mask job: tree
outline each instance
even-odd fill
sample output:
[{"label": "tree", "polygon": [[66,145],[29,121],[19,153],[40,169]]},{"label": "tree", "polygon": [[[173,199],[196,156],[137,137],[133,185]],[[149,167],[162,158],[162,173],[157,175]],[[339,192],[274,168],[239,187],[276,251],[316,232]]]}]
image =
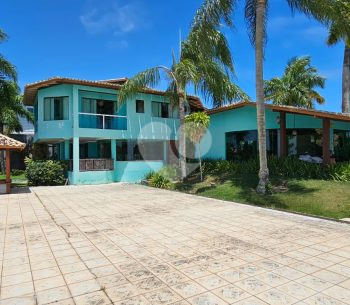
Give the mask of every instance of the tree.
[{"label": "tree", "polygon": [[122,103],[135,96],[140,92],[144,91],[146,87],[154,87],[158,85],[163,75],[168,83],[168,87],[166,91],[166,96],[169,100],[171,104],[178,108],[180,124],[179,135],[179,157],[181,172],[181,178],[184,179],[186,175],[186,161],[185,134],[183,129],[185,117],[185,105],[187,98],[187,88],[192,85],[196,93],[200,93],[207,99],[211,99],[214,105],[240,99],[247,97],[240,88],[231,82],[231,77],[233,73],[233,65],[227,41],[216,25],[207,25],[204,37],[203,32],[199,32],[193,27],[186,40],[182,42],[181,52],[178,61],[172,51],[172,65],[169,67],[161,65],[151,68],[139,73],[125,83],[119,93],[118,102]]},{"label": "tree", "polygon": [[[13,131],[21,131],[22,127],[20,123],[19,116],[22,116],[26,118],[30,121],[33,121],[32,115],[24,106],[21,98],[19,94],[20,92],[19,88],[17,84],[17,73],[15,67],[0,53],[0,133],[10,133]],[[0,170],[4,171],[5,165],[5,155],[4,151],[0,151]],[[0,43],[7,39],[7,35],[0,29]]]},{"label": "tree", "polygon": [[201,157],[200,142],[202,138],[206,132],[209,126],[210,122],[210,117],[204,112],[197,112],[186,116],[185,119],[185,128],[184,128],[186,136],[196,145],[197,143],[199,160],[200,172],[200,176],[202,182],[203,180],[202,165],[201,161]]},{"label": "tree", "polygon": [[[0,133],[4,133],[6,128],[6,132],[9,133],[13,131],[21,131],[22,129],[19,119],[20,116],[27,118],[29,121],[33,121],[32,114],[24,106],[21,100],[19,88],[17,84],[17,73],[15,67],[0,53]],[[0,29],[0,42],[7,40],[7,35]]]},{"label": "tree", "polygon": [[[245,0],[245,17],[247,24],[249,36],[252,43],[255,49],[256,83],[257,122],[259,150],[259,161],[260,165],[259,176],[259,182],[257,188],[257,192],[262,193],[266,193],[266,186],[269,181],[269,173],[267,165],[266,140],[266,129],[265,116],[264,93],[263,67],[264,51],[264,47],[266,43],[266,29],[268,0]],[[228,26],[232,27],[232,13],[238,0],[205,0],[202,6],[197,12],[194,22],[194,26],[205,33],[207,27],[211,25],[219,25],[224,21]],[[332,0],[286,0],[293,11],[297,10],[322,21],[326,20]]]},{"label": "tree", "polygon": [[350,114],[350,2],[347,0],[335,0],[332,9],[332,14],[329,23],[329,35],[327,41],[328,45],[333,45],[343,40],[345,46],[344,49],[343,70],[342,75],[342,112],[345,113]]},{"label": "tree", "polygon": [[310,57],[302,57],[298,58],[293,58],[289,61],[282,77],[277,77],[265,82],[265,99],[272,102],[277,105],[283,105],[314,109],[314,103],[323,104],[326,100],[314,89],[318,87],[324,88],[325,83],[325,79],[319,75],[317,69],[311,65],[311,61]]}]

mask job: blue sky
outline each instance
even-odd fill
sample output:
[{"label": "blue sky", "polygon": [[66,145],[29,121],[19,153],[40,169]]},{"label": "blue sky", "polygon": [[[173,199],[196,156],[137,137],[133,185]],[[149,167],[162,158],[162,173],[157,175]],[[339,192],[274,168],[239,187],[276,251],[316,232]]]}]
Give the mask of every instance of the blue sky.
[{"label": "blue sky", "polygon": [[[180,28],[185,38],[193,16],[202,1],[188,0],[165,1],[155,0],[35,0],[28,1],[18,0],[2,0],[0,4],[0,26],[11,38],[0,46],[0,52],[17,66],[21,88],[26,84],[55,76],[62,76],[95,80],[131,76],[146,68],[161,64],[170,65],[172,49],[178,50]],[[322,92],[326,99],[326,105],[318,108],[333,111],[341,111],[341,79],[343,52],[343,44],[332,47],[326,45],[327,30],[317,23],[299,14],[292,15],[286,1],[270,0],[268,31],[269,35],[265,63],[265,79],[281,75],[288,59],[295,56],[310,55],[313,63],[327,80],[326,87]],[[239,5],[234,16],[235,30],[225,30],[231,47],[237,76],[236,82],[254,99],[255,98],[254,51],[249,42],[243,17],[243,8]]]}]

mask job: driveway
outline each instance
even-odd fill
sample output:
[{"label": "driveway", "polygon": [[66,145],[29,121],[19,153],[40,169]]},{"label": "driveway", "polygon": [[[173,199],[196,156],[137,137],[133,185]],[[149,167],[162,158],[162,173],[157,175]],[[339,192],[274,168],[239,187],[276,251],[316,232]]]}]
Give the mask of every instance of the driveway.
[{"label": "driveway", "polygon": [[1,277],[0,304],[54,304],[101,305],[109,304],[128,305],[225,305],[298,304],[325,305],[350,304],[350,225],[322,220],[195,196],[149,188],[137,185],[111,184],[98,186],[40,187],[26,193],[0,196],[0,255]]}]

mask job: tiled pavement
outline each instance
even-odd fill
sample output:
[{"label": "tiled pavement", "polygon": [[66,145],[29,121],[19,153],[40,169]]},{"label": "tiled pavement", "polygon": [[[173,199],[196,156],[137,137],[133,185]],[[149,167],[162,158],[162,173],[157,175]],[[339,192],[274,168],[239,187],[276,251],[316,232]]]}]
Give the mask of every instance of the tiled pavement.
[{"label": "tiled pavement", "polygon": [[19,305],[52,303],[66,305],[75,304],[104,305],[108,304],[129,305],[222,305],[231,304],[242,305],[283,304],[326,305],[350,304],[350,226],[343,224],[193,196],[132,185],[112,184],[101,186],[62,187],[35,188],[34,192],[0,196],[0,301],[1,305],[15,304]]}]

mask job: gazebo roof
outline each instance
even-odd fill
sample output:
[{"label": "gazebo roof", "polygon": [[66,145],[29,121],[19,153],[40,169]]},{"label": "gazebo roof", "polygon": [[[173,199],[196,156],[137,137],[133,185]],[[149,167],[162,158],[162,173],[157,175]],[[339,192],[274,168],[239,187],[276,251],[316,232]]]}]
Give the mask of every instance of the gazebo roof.
[{"label": "gazebo roof", "polygon": [[6,136],[2,134],[0,134],[0,150],[3,149],[10,149],[21,150],[25,148],[26,144],[11,138]]}]

